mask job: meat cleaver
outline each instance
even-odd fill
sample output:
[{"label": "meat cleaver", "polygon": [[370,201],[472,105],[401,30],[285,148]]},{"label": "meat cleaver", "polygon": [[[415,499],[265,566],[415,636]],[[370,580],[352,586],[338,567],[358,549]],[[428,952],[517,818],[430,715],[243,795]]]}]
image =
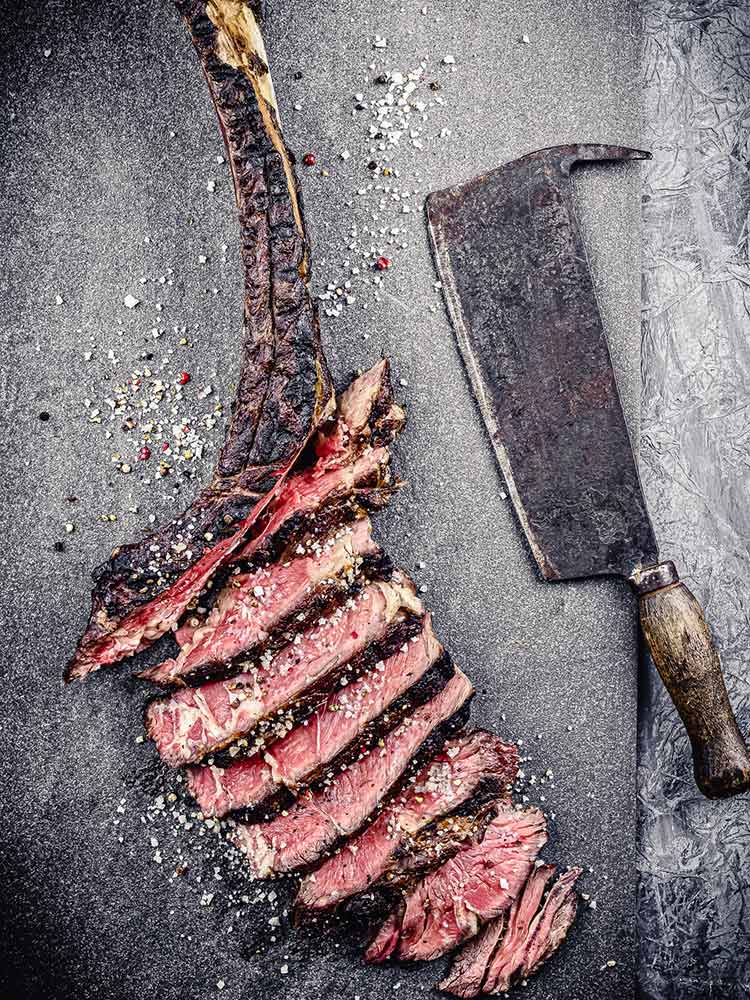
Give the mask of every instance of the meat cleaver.
[{"label": "meat cleaver", "polygon": [[642,629],[653,659],[691,740],[696,783],[706,797],[728,797],[750,788],[750,761],[727,695],[718,655],[698,601],[681,581],[673,563],[660,561],[623,413],[584,246],[574,210],[570,174],[576,162],[650,159],[648,152],[608,145],[578,144],[538,150],[462,185],[431,194],[426,201],[429,229],[446,302],[468,373],[519,519],[544,580],[553,581],[611,574],[624,576],[637,593]]}]

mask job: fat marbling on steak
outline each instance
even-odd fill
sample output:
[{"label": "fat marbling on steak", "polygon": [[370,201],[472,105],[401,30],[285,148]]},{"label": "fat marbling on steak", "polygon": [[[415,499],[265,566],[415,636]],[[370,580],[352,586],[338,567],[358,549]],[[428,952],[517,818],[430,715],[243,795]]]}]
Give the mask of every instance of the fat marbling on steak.
[{"label": "fat marbling on steak", "polygon": [[393,624],[409,614],[420,614],[423,609],[410,582],[396,575],[391,582],[375,581],[302,632],[299,639],[282,647],[275,656],[263,655],[242,668],[242,672],[228,680],[212,681],[195,688],[184,688],[170,697],[154,700],[146,709],[146,729],[163,759],[173,766],[195,762],[246,734],[263,719],[276,712],[323,678],[333,674],[372,643],[382,639]]},{"label": "fat marbling on steak", "polygon": [[440,817],[451,812],[472,798],[482,783],[488,780],[494,784],[497,794],[507,794],[518,771],[518,751],[515,745],[505,743],[489,732],[479,730],[450,741],[388,805],[373,822],[312,874],[303,879],[295,905],[305,912],[321,911],[337,905],[343,900],[369,888],[393,867],[399,868],[398,856],[419,832]]},{"label": "fat marbling on steak", "polygon": [[277,106],[260,31],[250,7],[235,0],[178,0],[177,6],[185,19],[205,74],[224,138],[237,202],[244,281],[244,322],[240,377],[228,433],[212,479],[184,514],[137,542],[117,548],[107,562],[95,571],[90,622],[66,671],[66,679],[79,677],[146,647],[174,624],[186,606],[244,539],[242,530],[254,521],[314,431],[332,408],[333,392],[321,346],[316,309],[308,290],[309,254],[298,184],[279,126]]},{"label": "fat marbling on steak", "polygon": [[369,961],[380,962],[392,956],[405,960],[427,960],[441,956],[476,934],[483,924],[507,911],[522,890],[534,862],[547,839],[546,824],[543,813],[535,808],[520,811],[506,801],[498,801],[493,818],[480,838],[463,846],[455,856],[421,880],[378,932],[366,955]]},{"label": "fat marbling on steak", "polygon": [[562,876],[549,892],[544,904],[540,907],[543,894],[555,870],[553,865],[540,865],[532,871],[521,895],[514,903],[508,915],[497,918],[485,926],[477,937],[469,941],[456,956],[450,973],[439,985],[442,990],[468,999],[483,994],[503,994],[509,991],[514,982],[530,977],[560,947],[575,919],[577,907],[577,897],[574,886],[581,873],[581,868],[571,869]]},{"label": "fat marbling on steak", "polygon": [[176,658],[167,660],[138,675],[162,686],[185,681],[212,665],[227,664],[240,654],[264,644],[273,630],[289,620],[326,585],[344,589],[351,585],[366,557],[382,556],[382,551],[372,538],[370,518],[363,518],[337,532],[322,543],[316,542],[310,549],[301,547],[301,552],[287,561],[232,576],[222,591],[204,623],[178,631],[177,637],[182,647]]},{"label": "fat marbling on steak", "polygon": [[[406,691],[410,694],[408,703],[412,708],[421,702],[423,687],[428,695],[448,671],[444,670],[434,679],[429,669],[443,656],[443,650],[435,636],[428,615],[423,622],[420,632],[399,645],[391,655],[377,660],[354,681],[345,674],[339,685],[310,716],[262,752],[248,758],[234,761],[226,769],[215,765],[189,768],[188,787],[205,816],[223,816],[232,810],[258,806],[281,786],[293,789],[301,785],[344,750],[371,723],[387,711],[381,727],[389,726],[395,703]],[[359,674],[360,666],[356,660],[350,666]],[[354,630],[364,633],[368,626],[364,624]],[[366,603],[360,608],[365,616],[369,610]],[[364,655],[376,648],[371,645]]]},{"label": "fat marbling on steak", "polygon": [[473,695],[473,687],[467,678],[457,667],[454,676],[436,697],[418,708],[400,725],[320,788],[301,795],[293,807],[266,823],[237,825],[232,840],[245,854],[251,869],[256,876],[263,878],[305,867],[321,859],[326,851],[338,841],[359,829],[392,789],[404,776],[414,756],[432,736],[440,738],[446,725],[454,719]]}]

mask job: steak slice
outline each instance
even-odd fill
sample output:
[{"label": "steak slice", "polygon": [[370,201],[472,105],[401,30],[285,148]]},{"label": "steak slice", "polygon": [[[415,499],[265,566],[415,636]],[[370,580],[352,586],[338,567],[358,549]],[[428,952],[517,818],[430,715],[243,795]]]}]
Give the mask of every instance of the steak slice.
[{"label": "steak slice", "polygon": [[392,869],[400,866],[399,856],[418,832],[470,799],[483,781],[489,778],[497,782],[498,792],[512,784],[518,771],[518,752],[515,745],[505,743],[491,733],[479,730],[451,741],[417,774],[415,778],[380,814],[371,825],[342,847],[341,851],[329,859],[313,874],[303,879],[295,905],[305,911],[320,911],[336,905],[347,898],[370,887]]},{"label": "steak slice", "polygon": [[[483,992],[482,987],[489,963],[506,927],[513,918],[513,913],[519,902],[518,899],[513,905],[510,915],[502,914],[485,925],[474,938],[469,939],[455,957],[450,972],[446,978],[437,985],[439,989],[460,997],[472,998]],[[540,879],[542,890],[546,881],[542,870],[550,866],[542,866],[532,871],[521,901],[525,897],[530,883],[537,878],[537,873],[542,872]]]},{"label": "steak slice", "polygon": [[258,806],[279,787],[296,788],[336,757],[362,730],[405,692],[419,681],[443,653],[427,615],[420,634],[414,637],[387,659],[378,661],[371,670],[339,690],[334,691],[310,717],[268,748],[264,754],[236,761],[224,769],[215,766],[189,768],[187,785],[205,816],[222,816],[234,809]]},{"label": "steak slice", "polygon": [[[540,968],[562,944],[575,920],[577,912],[577,895],[574,888],[575,883],[582,873],[582,868],[573,868],[562,875],[550,891],[543,907],[532,923],[524,946],[522,967],[519,971],[519,975],[524,978],[536,973]],[[500,991],[493,987],[494,992]]]},{"label": "steak slice", "polygon": [[372,526],[368,518],[362,518],[329,539],[322,545],[316,544],[312,552],[286,562],[232,577],[203,625],[181,630],[177,637],[183,642],[179,655],[142,672],[139,676],[160,685],[167,685],[186,681],[207,666],[229,662],[240,654],[266,642],[272,630],[288,620],[305,605],[305,601],[327,582],[345,587],[353,581],[364,558],[380,552],[371,535]]},{"label": "steak slice", "polygon": [[[522,964],[523,946],[547,885],[554,873],[554,866],[544,864],[536,867],[531,872],[521,895],[514,902],[506,918],[505,914],[488,923],[476,937],[467,942],[456,957],[450,974],[439,984],[439,988],[462,997],[472,997],[489,990],[489,982],[485,990],[482,985],[492,977],[499,985],[502,980],[506,981],[505,989],[509,988],[511,975]],[[502,937],[502,945],[497,947]]]},{"label": "steak slice", "polygon": [[[309,254],[298,184],[279,126],[276,103],[259,26],[249,6],[228,0],[177,0],[191,35],[216,109],[233,178],[241,235],[241,257],[244,273],[244,325],[239,382],[227,436],[212,479],[183,514],[135,543],[116,548],[107,562],[94,571],[91,618],[65,673],[66,679],[80,677],[144,648],[169,629],[187,604],[231,551],[219,545],[247,526],[262,508],[262,501],[292,465],[318,424],[332,411],[333,393],[320,341],[317,312],[309,290]],[[175,590],[185,574],[195,569],[188,583]]]},{"label": "steak slice", "polygon": [[227,680],[209,682],[196,688],[185,688],[168,697],[157,699],[147,706],[145,720],[147,732],[163,759],[172,766],[195,762],[248,732],[262,720],[287,704],[320,679],[330,675],[373,642],[383,637],[391,625],[408,612],[421,613],[421,605],[410,582],[396,576],[392,582],[373,582],[335,611],[304,631],[298,640],[285,646],[273,657],[263,656],[237,676]]},{"label": "steak slice", "polygon": [[252,870],[259,877],[291,871],[314,863],[341,838],[348,836],[361,827],[392,788],[404,775],[412,758],[427,740],[455,715],[473,694],[473,687],[465,675],[459,669],[444,689],[432,700],[416,709],[410,717],[316,792],[308,789],[287,812],[264,824],[240,824],[234,832],[233,841],[246,855]]},{"label": "steak slice", "polygon": [[390,364],[383,359],[353,381],[339,399],[336,415],[321,428],[313,443],[312,464],[290,476],[278,497],[270,504],[264,517],[262,530],[235,555],[234,559],[272,558],[278,553],[279,543],[284,543],[299,523],[306,525],[312,516],[323,508],[357,492],[364,494],[387,487],[388,445],[403,426],[405,415],[403,409],[394,403],[390,377]]},{"label": "steak slice", "polygon": [[477,937],[467,943],[456,958],[450,973],[440,984],[438,988],[467,999],[481,994],[496,994],[507,993],[515,981],[531,976],[562,944],[576,916],[577,898],[573,887],[582,869],[571,869],[560,878],[550,891],[541,910],[540,905],[546,887],[556,870],[553,865],[539,865],[532,871],[521,895],[514,903],[507,918],[507,929],[504,915],[490,922]]},{"label": "steak slice", "polygon": [[534,861],[547,839],[545,818],[537,808],[520,811],[507,802],[498,802],[495,814],[481,839],[469,843],[442,866],[422,879],[407,897],[402,914],[393,916],[387,923],[398,922],[398,934],[390,926],[387,937],[390,950],[384,947],[380,933],[366,953],[368,961],[382,961],[393,954],[404,960],[427,960],[441,956],[477,933],[481,925],[506,911],[518,896],[528,876]]}]

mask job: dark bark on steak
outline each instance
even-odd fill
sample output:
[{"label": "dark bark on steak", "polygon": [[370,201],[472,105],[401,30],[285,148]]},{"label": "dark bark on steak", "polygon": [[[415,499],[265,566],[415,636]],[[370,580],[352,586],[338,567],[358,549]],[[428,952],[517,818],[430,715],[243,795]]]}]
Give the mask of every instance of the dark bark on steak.
[{"label": "dark bark on steak", "polygon": [[457,669],[453,678],[435,699],[417,709],[404,723],[384,738],[382,747],[365,754],[319,790],[311,790],[287,813],[265,824],[239,824],[233,835],[234,842],[246,854],[250,868],[260,878],[309,866],[317,861],[342,838],[349,836],[362,826],[404,776],[412,759],[433,733],[450,720],[471,697],[473,688],[464,674]]},{"label": "dark bark on steak", "polygon": [[[369,888],[345,900],[333,911],[344,922],[347,932],[364,946],[371,940],[373,927],[378,927],[394,912],[402,908],[404,898],[421,877],[434,870],[455,855],[467,841],[481,837],[494,814],[494,805],[505,791],[495,779],[483,779],[475,793],[453,813],[434,822],[394,851],[387,873]],[[311,918],[317,919],[317,910],[300,908],[294,914],[298,923]]]},{"label": "dark bark on steak", "polygon": [[[454,673],[454,665],[447,655],[438,660],[416,684],[378,719],[363,729],[351,744],[326,765],[321,766],[306,776],[300,785],[318,790],[337,773],[356,761],[366,748],[372,749],[394,728],[403,722],[414,710],[433,698],[447,685]],[[237,818],[251,823],[267,821],[280,812],[291,807],[300,792],[291,786],[282,786],[277,784],[270,787],[265,798],[253,805],[256,795],[250,794],[251,803],[236,812]],[[253,732],[253,738],[262,741],[269,738],[264,731],[266,725],[262,724]],[[282,728],[273,724],[279,720],[270,719],[267,728],[268,732],[279,734]],[[296,705],[290,708],[289,715],[294,717],[294,724],[298,721],[295,713]],[[307,690],[299,702],[303,703],[309,696]],[[336,678],[332,678],[328,688],[336,685]]]},{"label": "dark bark on steak", "polygon": [[261,721],[302,695],[313,684],[335,673],[372,642],[382,640],[392,624],[402,619],[407,612],[421,614],[422,608],[409,581],[395,575],[392,582],[375,581],[330,614],[301,633],[299,641],[286,644],[276,653],[244,666],[243,672],[227,680],[209,682],[197,688],[186,688],[167,698],[157,699],[146,708],[146,729],[163,759],[173,766],[194,762],[251,731]]},{"label": "dark bark on steak", "polygon": [[539,908],[544,891],[555,870],[553,865],[540,865],[532,871],[521,895],[514,903],[506,919],[501,917],[488,923],[476,938],[467,943],[455,959],[450,974],[439,984],[439,988],[460,997],[470,998],[483,994],[503,994],[508,992],[514,983],[535,973],[548,958],[559,948],[575,918],[578,898],[573,887],[582,869],[572,869],[563,875],[549,892],[544,905]]},{"label": "dark bark on steak", "polygon": [[[397,935],[390,919],[366,954],[369,961],[383,961],[393,954],[404,960],[428,960],[446,953],[477,933],[483,924],[508,910],[521,891],[537,856],[547,839],[544,815],[536,808],[518,811],[507,802],[497,804],[496,814],[480,840],[468,844],[446,863],[423,879],[407,896]],[[388,941],[389,951],[383,945],[383,939]]]},{"label": "dark bark on steak", "polygon": [[274,629],[282,628],[291,621],[320,590],[335,587],[346,591],[354,582],[365,558],[376,556],[380,562],[382,551],[371,537],[372,523],[365,518],[338,532],[331,538],[304,550],[287,562],[257,569],[250,573],[231,577],[205,622],[195,627],[187,625],[176,632],[181,649],[177,657],[164,661],[138,675],[162,686],[184,683],[210,668],[231,673],[229,665],[239,655],[264,645]]},{"label": "dark bark on steak", "polygon": [[409,845],[423,829],[457,808],[472,797],[486,778],[493,778],[507,795],[518,771],[518,752],[515,745],[505,743],[489,732],[477,731],[450,742],[378,816],[376,820],[315,872],[303,880],[295,906],[304,910],[321,911],[339,904],[342,900],[367,889],[390,872],[404,867],[399,857],[409,853]]},{"label": "dark bark on steak", "polygon": [[229,428],[212,481],[181,516],[135,543],[117,548],[107,562],[95,570],[90,621],[66,672],[67,679],[85,674],[153,642],[148,614],[139,616],[138,627],[141,632],[137,643],[107,643],[109,637],[171,586],[221,540],[232,536],[262,497],[268,493],[293,462],[331,406],[332,388],[322,350],[316,309],[308,290],[309,256],[298,183],[280,131],[262,40],[250,9],[231,0],[178,0],[177,6],[185,20],[203,68],[219,120],[234,181],[240,228],[241,256],[245,275],[244,320],[240,379]]},{"label": "dark bark on steak", "polygon": [[346,750],[354,739],[360,747],[398,725],[409,711],[434,697],[453,675],[453,669],[434,635],[429,616],[420,623],[419,632],[410,636],[403,635],[403,626],[397,628],[397,642],[385,656],[377,646],[371,646],[347,665],[334,690],[296,727],[252,757],[236,761],[225,768],[214,766],[188,769],[188,786],[204,815],[222,816],[233,810],[258,807],[282,787],[293,789],[316,780],[323,771],[330,776],[348,763]]}]

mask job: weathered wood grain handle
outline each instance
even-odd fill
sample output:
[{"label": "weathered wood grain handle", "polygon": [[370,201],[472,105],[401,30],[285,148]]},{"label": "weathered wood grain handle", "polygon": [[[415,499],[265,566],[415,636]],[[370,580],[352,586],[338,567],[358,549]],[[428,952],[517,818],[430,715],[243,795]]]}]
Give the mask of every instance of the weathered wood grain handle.
[{"label": "weathered wood grain handle", "polygon": [[666,562],[655,566],[642,568],[631,581],[638,595],[641,626],[654,662],[686,728],[692,747],[695,778],[700,791],[709,798],[728,797],[750,789],[750,759],[730,704],[722,673],[720,660],[700,605],[688,588],[681,582],[673,563]]}]

